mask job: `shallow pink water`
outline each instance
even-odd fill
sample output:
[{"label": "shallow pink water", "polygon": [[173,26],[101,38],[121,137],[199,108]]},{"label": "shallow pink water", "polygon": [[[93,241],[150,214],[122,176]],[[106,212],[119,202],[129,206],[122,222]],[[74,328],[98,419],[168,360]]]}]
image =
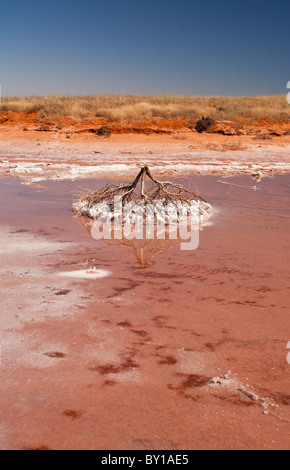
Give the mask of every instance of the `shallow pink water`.
[{"label": "shallow pink water", "polygon": [[[290,339],[289,308],[289,219],[290,175],[264,179],[259,183],[247,177],[220,179],[216,177],[188,178],[178,181],[197,185],[201,193],[216,209],[211,225],[201,231],[199,248],[193,252],[181,251],[178,246],[156,254],[145,269],[140,268],[132,250],[107,242],[94,240],[70,211],[75,192],[82,188],[90,189],[104,185],[103,181],[47,182],[39,191],[16,180],[0,180],[0,220],[2,231],[1,265],[0,269],[1,293],[0,337],[2,346],[0,443],[2,449],[39,448],[62,449],[94,448],[101,449],[286,448],[289,441],[289,365],[287,361],[287,344]],[[97,280],[58,278],[57,272],[84,269],[92,266],[110,271],[110,276]],[[229,371],[230,375],[223,385],[209,385],[210,380]],[[249,390],[260,399],[250,399]]]}]

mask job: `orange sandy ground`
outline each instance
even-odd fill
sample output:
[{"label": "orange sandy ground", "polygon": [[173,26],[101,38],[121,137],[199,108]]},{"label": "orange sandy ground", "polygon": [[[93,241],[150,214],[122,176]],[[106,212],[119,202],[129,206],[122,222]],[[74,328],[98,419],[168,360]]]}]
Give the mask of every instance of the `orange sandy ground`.
[{"label": "orange sandy ground", "polygon": [[194,130],[194,125],[187,119],[175,119],[155,118],[150,121],[121,123],[117,122],[109,122],[102,118],[86,119],[77,121],[66,117],[56,118],[38,119],[36,114],[12,113],[0,113],[0,130],[1,140],[12,135],[16,138],[21,138],[45,140],[56,134],[60,138],[73,138],[74,142],[97,141],[96,131],[102,126],[109,126],[112,131],[112,136],[109,140],[124,142],[123,134],[131,142],[150,142],[143,136],[163,136],[162,142],[170,142],[174,138],[186,141],[185,146],[188,147],[188,142],[193,143],[195,148],[207,148],[207,144],[220,146],[219,150],[236,150],[244,145],[257,144],[277,145],[290,144],[290,122],[283,122],[262,120],[250,123],[247,119],[243,119],[238,122],[226,121],[217,122],[210,131],[200,134]]}]

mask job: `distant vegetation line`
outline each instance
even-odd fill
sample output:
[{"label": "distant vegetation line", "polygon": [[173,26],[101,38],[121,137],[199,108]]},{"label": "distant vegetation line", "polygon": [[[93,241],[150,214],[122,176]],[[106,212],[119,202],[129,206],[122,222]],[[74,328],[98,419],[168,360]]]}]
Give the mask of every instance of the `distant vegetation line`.
[{"label": "distant vegetation line", "polygon": [[71,97],[66,95],[51,95],[40,97],[36,96],[24,97],[1,97],[0,112],[5,113],[9,112],[36,113],[38,118],[55,117],[66,117],[78,120],[97,117],[104,118],[109,121],[129,122],[150,120],[155,118],[198,119],[203,116],[208,116],[218,121],[243,119],[253,121],[262,119],[285,122],[290,120],[290,106],[287,102],[285,95],[248,97],[208,97],[184,96],[169,94],[154,96],[120,95],[99,95]]}]

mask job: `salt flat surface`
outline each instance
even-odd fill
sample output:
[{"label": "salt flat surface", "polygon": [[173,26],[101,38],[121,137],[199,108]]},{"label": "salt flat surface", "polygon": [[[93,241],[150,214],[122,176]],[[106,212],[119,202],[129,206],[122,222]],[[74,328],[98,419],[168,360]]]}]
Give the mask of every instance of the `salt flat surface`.
[{"label": "salt flat surface", "polygon": [[145,164],[153,170],[156,175],[166,174],[170,176],[187,175],[193,174],[202,175],[214,174],[226,176],[245,174],[263,177],[275,174],[282,174],[290,172],[289,146],[267,145],[252,145],[250,149],[225,152],[193,149],[187,151],[175,144],[163,146],[155,142],[153,148],[154,152],[148,151],[147,147],[122,145],[122,150],[112,144],[108,148],[103,144],[96,145],[92,143],[64,146],[59,143],[50,143],[48,148],[44,146],[38,147],[29,147],[25,144],[17,146],[14,142],[0,142],[0,176],[21,178],[27,185],[48,179],[53,180],[72,180],[91,177],[98,178],[109,178],[114,174],[119,177],[135,175],[139,167]]},{"label": "salt flat surface", "polygon": [[69,242],[59,242],[47,239],[47,238],[36,236],[27,232],[24,232],[20,230],[16,231],[12,228],[6,226],[0,225],[0,254],[16,254],[27,252],[25,253],[48,252],[54,252],[58,250],[62,250],[73,245]]}]

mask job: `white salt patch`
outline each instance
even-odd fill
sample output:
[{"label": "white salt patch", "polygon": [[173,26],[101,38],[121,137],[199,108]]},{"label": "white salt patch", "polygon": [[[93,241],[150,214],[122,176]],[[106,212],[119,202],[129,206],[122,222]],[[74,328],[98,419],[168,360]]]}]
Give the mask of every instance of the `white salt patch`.
[{"label": "white salt patch", "polygon": [[11,362],[15,364],[21,364],[25,366],[30,366],[41,369],[47,367],[52,367],[61,362],[57,363],[55,358],[51,357],[39,352],[31,350],[23,344],[15,346],[13,344],[7,345],[4,344],[2,352],[3,356],[3,361],[7,362]]},{"label": "white salt patch", "polygon": [[[25,180],[26,184],[36,177],[54,180],[73,180],[86,177],[108,177],[114,173],[121,175],[135,175],[136,169],[144,160],[155,169],[156,174],[173,174],[177,175],[194,174],[213,174],[232,176],[238,174],[251,174],[260,172],[262,177],[271,175],[288,173],[290,168],[289,159],[289,150],[271,146],[262,148],[253,148],[249,151],[235,152],[235,158],[231,158],[224,161],[225,156],[224,152],[209,152],[205,150],[183,153],[160,154],[158,160],[147,153],[139,153],[134,157],[121,155],[117,152],[108,154],[106,148],[106,164],[101,161],[96,165],[91,158],[91,153],[81,154],[86,164],[81,165],[55,162],[55,158],[68,158],[67,148],[64,155],[60,149],[44,150],[41,156],[41,162],[30,161],[26,162],[19,161],[15,162],[10,162],[6,160],[0,160],[0,174],[16,176]],[[13,150],[6,148],[5,155],[23,159],[23,149]],[[26,148],[25,153],[27,157],[40,157]],[[72,148],[69,155],[72,158],[76,158],[79,154]],[[255,161],[257,164],[250,164],[249,161]],[[122,159],[122,163],[115,162]]]},{"label": "white salt patch", "polygon": [[84,270],[69,271],[63,272],[58,273],[57,275],[61,277],[77,278],[90,279],[94,279],[103,278],[108,276],[112,273],[111,272],[106,270],[93,268],[92,269]]}]

